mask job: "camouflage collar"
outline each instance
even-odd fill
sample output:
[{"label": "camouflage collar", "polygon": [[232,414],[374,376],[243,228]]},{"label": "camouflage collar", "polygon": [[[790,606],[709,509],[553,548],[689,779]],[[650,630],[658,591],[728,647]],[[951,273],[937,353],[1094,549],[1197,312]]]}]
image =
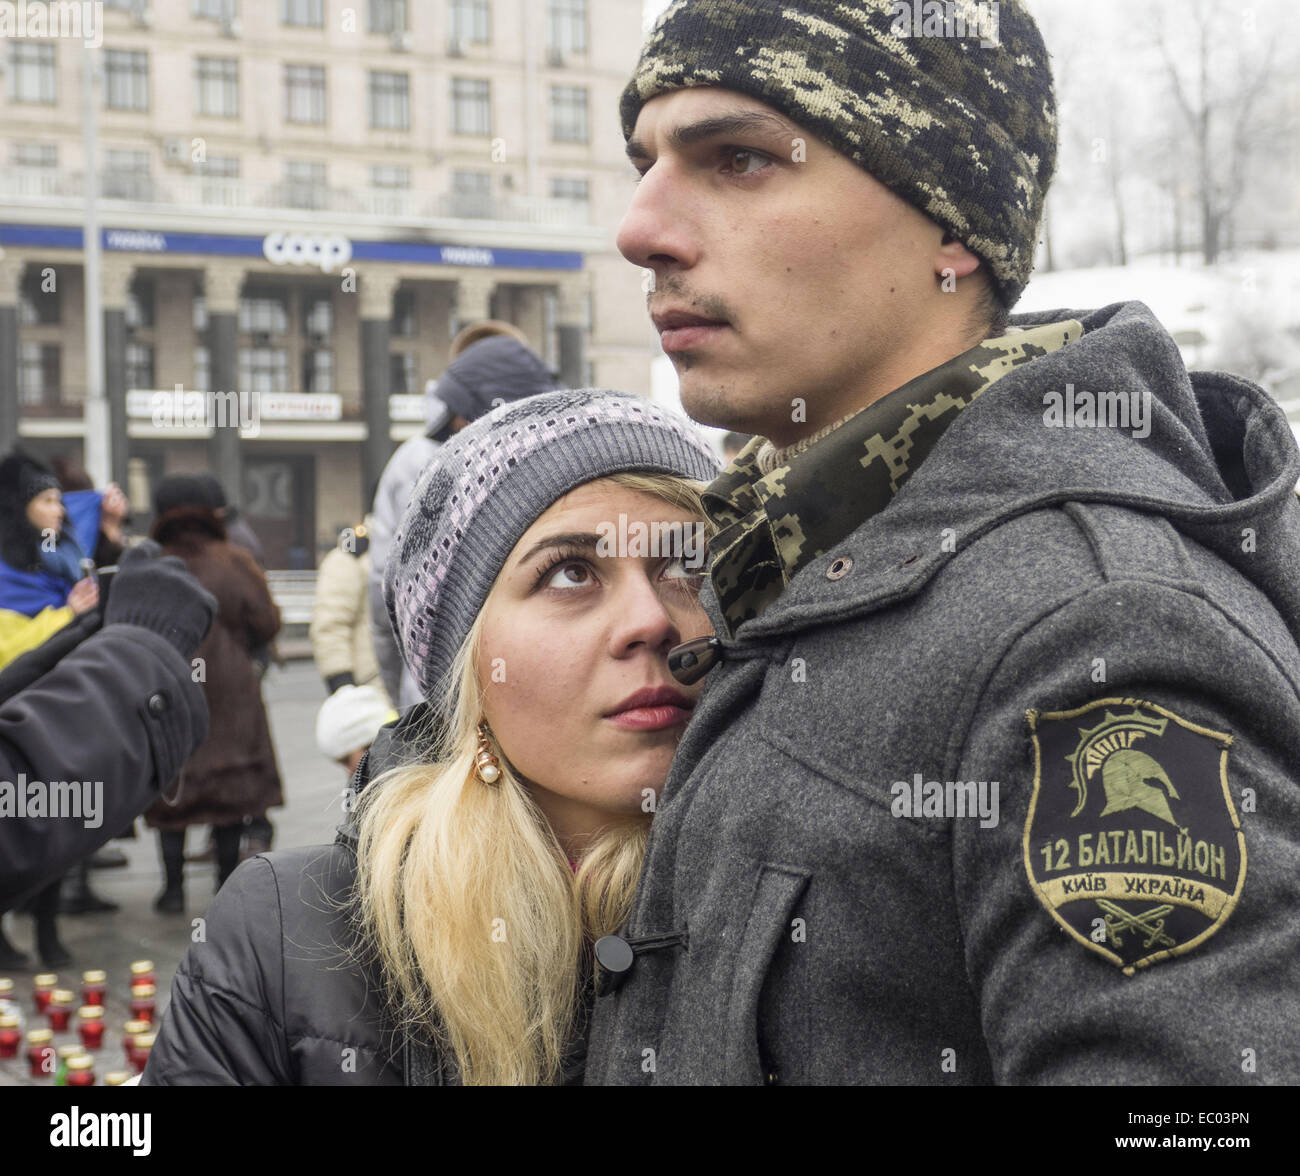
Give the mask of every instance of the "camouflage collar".
[{"label": "camouflage collar", "polygon": [[718,530],[710,545],[713,556],[710,574],[718,603],[731,637],[742,622],[761,614],[780,594],[798,570],[887,506],[958,414],[1004,374],[1083,336],[1080,322],[1065,319],[985,341],[869,405],[779,467],[764,475],[757,458],[766,441],[756,436],[703,493],[704,508]]}]

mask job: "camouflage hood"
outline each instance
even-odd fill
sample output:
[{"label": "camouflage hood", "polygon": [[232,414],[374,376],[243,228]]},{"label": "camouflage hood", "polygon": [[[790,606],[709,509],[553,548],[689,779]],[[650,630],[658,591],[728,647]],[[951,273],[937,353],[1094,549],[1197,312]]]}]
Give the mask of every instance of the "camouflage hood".
[{"label": "camouflage hood", "polygon": [[[1013,316],[1011,324],[1025,329],[1077,319],[1083,335],[1002,375],[955,418],[885,507],[810,561],[761,615],[745,620],[735,633],[738,644],[840,621],[919,593],[936,573],[973,541],[1016,516],[1070,502],[1115,504],[1162,517],[1183,536],[1210,549],[1259,587],[1300,641],[1300,506],[1294,490],[1300,477],[1300,452],[1282,410],[1261,387],[1227,373],[1187,372],[1175,343],[1144,304],[1129,301],[1094,310],[1060,310]],[[822,496],[852,514],[860,497],[852,485],[829,481]],[[814,466],[833,434],[800,454],[794,464]],[[703,596],[720,635],[727,633],[714,592]],[[835,560],[850,548],[854,563],[828,578]]]}]

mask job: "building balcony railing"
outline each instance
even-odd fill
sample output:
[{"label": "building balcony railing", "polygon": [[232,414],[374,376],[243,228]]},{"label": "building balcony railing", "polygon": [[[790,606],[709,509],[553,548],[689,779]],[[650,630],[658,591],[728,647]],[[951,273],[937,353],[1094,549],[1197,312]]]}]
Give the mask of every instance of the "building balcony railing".
[{"label": "building balcony railing", "polygon": [[[454,220],[502,222],[547,228],[590,228],[589,206],[586,202],[510,194],[486,195],[455,193],[436,194],[414,189],[388,188],[339,189],[291,181],[269,182],[190,175],[163,176],[107,171],[101,174],[101,198],[106,207],[118,202],[178,208],[235,211],[295,210],[366,216],[395,220]],[[84,174],[40,167],[0,167],[0,203],[42,200],[70,204],[84,199]]]}]

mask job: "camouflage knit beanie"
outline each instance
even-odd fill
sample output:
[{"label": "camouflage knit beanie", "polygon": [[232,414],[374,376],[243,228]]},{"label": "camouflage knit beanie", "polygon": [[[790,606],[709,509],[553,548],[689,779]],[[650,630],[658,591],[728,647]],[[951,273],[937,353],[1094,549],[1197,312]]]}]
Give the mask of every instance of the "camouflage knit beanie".
[{"label": "camouflage knit beanie", "polygon": [[1038,29],[1021,0],[995,2],[907,0],[675,0],[659,18],[619,104],[624,138],[631,138],[641,106],[659,94],[691,87],[717,87],[744,93],[776,109],[835,148],[949,232],[983,260],[1005,307],[1015,305],[1031,273],[1044,198],[1056,164],[1056,116],[1048,55]]}]

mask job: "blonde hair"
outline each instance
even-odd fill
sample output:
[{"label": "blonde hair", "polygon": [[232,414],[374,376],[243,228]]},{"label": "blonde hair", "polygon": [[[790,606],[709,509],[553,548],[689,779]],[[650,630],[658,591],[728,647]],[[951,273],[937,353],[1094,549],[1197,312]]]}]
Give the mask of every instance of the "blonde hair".
[{"label": "blonde hair", "polygon": [[[483,695],[477,674],[483,614],[481,609],[450,670],[455,695],[431,762],[397,768],[372,781],[358,799],[358,869],[353,911],[363,954],[378,963],[388,998],[403,1029],[428,1036],[455,1061],[463,1084],[553,1084],[562,1076],[564,1052],[579,1012],[579,982],[592,963],[590,944],[620,927],[629,912],[644,853],[651,813],[613,819],[589,844],[575,873],[547,820],[499,747],[493,745],[503,772],[495,786],[484,785],[474,773]],[[668,475],[623,473],[608,480],[703,516],[698,485]]]}]

